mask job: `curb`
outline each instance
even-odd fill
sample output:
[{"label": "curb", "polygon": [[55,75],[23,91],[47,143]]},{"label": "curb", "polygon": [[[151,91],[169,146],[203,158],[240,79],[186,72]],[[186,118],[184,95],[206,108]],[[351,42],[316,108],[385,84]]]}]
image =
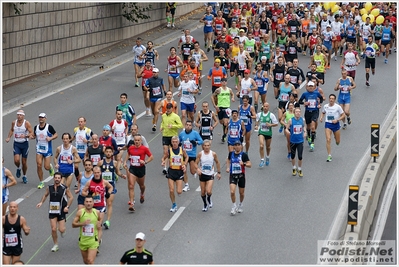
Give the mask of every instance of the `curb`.
[{"label": "curb", "polygon": [[[2,111],[4,115],[15,110],[19,109],[25,105],[36,101],[48,95],[62,91],[74,85],[76,85],[104,72],[110,70],[115,67],[133,60],[134,57],[130,51],[92,67],[90,67],[77,73],[61,79],[44,86],[42,86],[26,93],[2,103]],[[154,44],[159,43],[161,44],[154,47],[157,48],[170,42],[178,37],[182,34],[180,30],[175,30],[168,34],[153,40]],[[191,31],[198,29],[200,26],[197,21],[195,21],[183,26]]]}]

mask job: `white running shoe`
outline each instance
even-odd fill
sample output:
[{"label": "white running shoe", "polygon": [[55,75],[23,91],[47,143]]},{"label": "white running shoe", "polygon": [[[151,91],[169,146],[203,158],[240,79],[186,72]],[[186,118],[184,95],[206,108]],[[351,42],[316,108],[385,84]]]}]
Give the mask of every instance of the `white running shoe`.
[{"label": "white running shoe", "polygon": [[52,247],[51,251],[54,252],[58,251],[59,249],[58,245],[56,244]]},{"label": "white running shoe", "polygon": [[186,192],[190,190],[189,184],[185,184],[184,188],[182,189],[185,193]]},{"label": "white running shoe", "polygon": [[243,211],[243,205],[241,202],[238,206],[237,212],[240,213],[244,212]]},{"label": "white running shoe", "polygon": [[232,206],[231,213],[231,215],[234,216],[236,214],[237,210],[237,208],[235,204]]},{"label": "white running shoe", "polygon": [[214,207],[213,206],[213,204],[212,200],[211,200],[208,206],[210,208]]},{"label": "white running shoe", "polygon": [[208,205],[205,205],[202,209],[203,212],[207,212],[208,210]]}]

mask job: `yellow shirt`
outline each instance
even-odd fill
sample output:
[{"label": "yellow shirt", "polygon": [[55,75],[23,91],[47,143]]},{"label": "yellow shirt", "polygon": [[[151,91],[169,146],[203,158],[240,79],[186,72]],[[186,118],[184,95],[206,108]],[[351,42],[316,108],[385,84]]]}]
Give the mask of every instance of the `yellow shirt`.
[{"label": "yellow shirt", "polygon": [[[183,125],[179,116],[173,112],[169,114],[169,115],[165,113],[162,115],[161,130],[162,128],[163,137],[167,137],[178,136],[178,131],[183,128]],[[169,129],[169,125],[172,125],[171,129],[170,127]]]}]

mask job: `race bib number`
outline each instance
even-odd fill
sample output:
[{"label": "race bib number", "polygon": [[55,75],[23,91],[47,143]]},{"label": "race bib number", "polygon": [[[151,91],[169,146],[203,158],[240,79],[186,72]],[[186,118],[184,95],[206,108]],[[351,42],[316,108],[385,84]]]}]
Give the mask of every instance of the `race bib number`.
[{"label": "race bib number", "polygon": [[257,79],[255,80],[258,87],[263,87],[263,80],[261,79]]},{"label": "race bib number", "polygon": [[90,224],[82,226],[82,235],[85,236],[94,236],[94,226],[93,224]]},{"label": "race bib number", "polygon": [[293,128],[293,134],[301,134],[302,132],[302,125],[294,125]]},{"label": "race bib number", "polygon": [[349,89],[347,88],[350,86],[346,85],[344,85],[341,87],[341,91],[344,93],[348,93]]},{"label": "race bib number", "polygon": [[240,164],[238,163],[232,163],[232,171],[231,169],[232,174],[238,174],[242,173],[242,169]]},{"label": "race bib number", "polygon": [[294,84],[297,83],[297,76],[290,76],[290,82]]},{"label": "race bib number", "polygon": [[187,151],[192,151],[193,147],[193,144],[189,141],[184,141],[183,146],[183,148]]},{"label": "race bib number", "polygon": [[130,156],[130,162],[132,166],[138,166],[142,165],[140,163],[140,156]]},{"label": "race bib number", "polygon": [[42,153],[47,153],[48,147],[48,146],[44,144],[41,144],[37,145],[37,152]]},{"label": "race bib number", "polygon": [[104,180],[111,181],[112,179],[112,172],[108,171],[106,171],[102,173],[102,177]]},{"label": "race bib number", "polygon": [[100,155],[91,155],[90,158],[93,163],[94,166],[96,166],[101,159],[100,160]]},{"label": "race bib number", "polygon": [[97,204],[101,202],[101,198],[100,194],[96,193],[97,194],[93,194],[93,201],[96,205]]},{"label": "race bib number", "polygon": [[173,156],[172,157],[172,166],[181,166],[182,164],[182,157],[179,155],[175,155]]},{"label": "race bib number", "polygon": [[246,69],[246,65],[244,64],[239,64],[239,70],[245,70]]},{"label": "race bib number", "polygon": [[68,164],[68,160],[71,160],[71,156],[69,155],[60,155],[60,163],[67,164]]},{"label": "race bib number", "polygon": [[160,87],[155,87],[152,89],[153,95],[153,96],[157,96],[161,94],[161,90]]},{"label": "race bib number", "polygon": [[286,93],[282,93],[281,96],[281,100],[284,101],[288,101],[289,99],[289,95]]},{"label": "race bib number", "polygon": [[231,128],[229,132],[230,137],[233,138],[238,138],[238,130],[235,126],[234,128]]},{"label": "race bib number", "polygon": [[283,73],[276,73],[275,78],[277,80],[282,80],[283,78]]},{"label": "race bib number", "polygon": [[307,107],[312,108],[316,108],[316,103],[318,102],[314,99],[309,99],[308,102],[309,102],[309,106]]},{"label": "race bib number", "polygon": [[335,119],[333,115],[328,115],[327,118],[327,120],[332,121]]},{"label": "race bib number", "polygon": [[60,202],[50,202],[49,211],[50,214],[59,214],[61,213],[60,206]]},{"label": "race bib number", "polygon": [[269,131],[269,128],[266,123],[261,123],[260,126],[261,131],[265,132]]},{"label": "race bib number", "polygon": [[5,234],[5,246],[8,247],[13,247],[18,245],[18,238],[16,233],[12,233],[14,234]]},{"label": "race bib number", "polygon": [[212,79],[214,80],[214,84],[221,84],[221,77],[220,76],[216,76]]},{"label": "race bib number", "polygon": [[241,115],[240,118],[244,123],[244,125],[247,125],[248,123],[248,117],[245,115]]},{"label": "race bib number", "polygon": [[241,89],[241,95],[248,95],[249,94],[249,90],[247,89]]},{"label": "race bib number", "polygon": [[202,135],[207,136],[209,136],[211,134],[210,127],[202,127],[201,130]]},{"label": "race bib number", "polygon": [[202,165],[201,169],[203,170],[201,171],[211,171],[213,166],[211,165]]},{"label": "race bib number", "polygon": [[247,47],[246,50],[251,53],[253,51],[253,47]]},{"label": "race bib number", "polygon": [[23,133],[15,133],[14,136],[14,138],[25,138],[25,134]]},{"label": "race bib number", "polygon": [[294,47],[289,47],[289,53],[291,54],[295,54],[296,52],[296,48]]}]

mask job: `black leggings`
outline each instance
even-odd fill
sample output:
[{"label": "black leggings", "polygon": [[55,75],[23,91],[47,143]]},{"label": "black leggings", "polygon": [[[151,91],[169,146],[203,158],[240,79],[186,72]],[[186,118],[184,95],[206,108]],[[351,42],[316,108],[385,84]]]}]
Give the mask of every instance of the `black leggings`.
[{"label": "black leggings", "polygon": [[303,143],[290,143],[291,151],[291,159],[295,159],[296,153],[297,150],[298,152],[298,160],[302,160],[303,148]]}]

